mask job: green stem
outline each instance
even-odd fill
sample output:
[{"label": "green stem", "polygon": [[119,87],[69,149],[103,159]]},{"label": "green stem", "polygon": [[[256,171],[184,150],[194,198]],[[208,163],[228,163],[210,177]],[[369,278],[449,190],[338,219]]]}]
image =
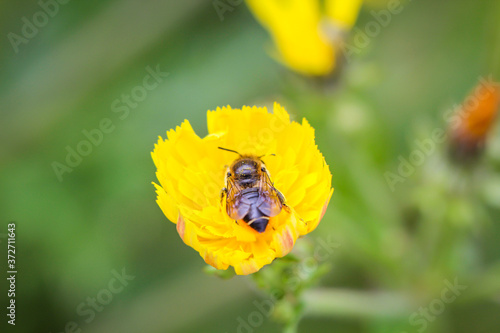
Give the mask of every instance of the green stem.
[{"label": "green stem", "polygon": [[295,323],[288,324],[288,325],[284,327],[283,332],[284,333],[297,333],[298,326],[298,322],[293,322]]},{"label": "green stem", "polygon": [[304,296],[305,310],[305,315],[324,316],[378,317],[402,317],[410,315],[415,309],[411,298],[402,294],[386,292],[367,292],[338,289],[325,289],[312,290],[305,292]]}]

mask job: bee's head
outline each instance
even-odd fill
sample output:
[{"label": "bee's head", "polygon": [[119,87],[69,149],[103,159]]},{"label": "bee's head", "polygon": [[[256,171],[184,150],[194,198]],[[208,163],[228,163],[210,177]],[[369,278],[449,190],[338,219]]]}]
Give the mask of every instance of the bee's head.
[{"label": "bee's head", "polygon": [[232,170],[235,180],[244,183],[249,183],[255,181],[259,173],[260,167],[259,163],[252,159],[243,158],[239,160],[233,165]]}]

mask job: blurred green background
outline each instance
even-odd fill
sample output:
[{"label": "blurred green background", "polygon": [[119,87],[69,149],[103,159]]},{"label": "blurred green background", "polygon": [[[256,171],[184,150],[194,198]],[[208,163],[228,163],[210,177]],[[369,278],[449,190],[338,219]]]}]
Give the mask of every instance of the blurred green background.
[{"label": "blurred green background", "polygon": [[[442,113],[461,102],[482,76],[494,75],[499,58],[500,7],[493,1],[422,0],[407,2],[400,14],[344,66],[336,83],[325,88],[288,72],[265,53],[271,39],[243,4],[236,6],[221,21],[211,1],[192,0],[178,1],[130,0],[73,1],[60,5],[57,13],[31,38],[18,45],[17,54],[9,39],[9,33],[21,34],[24,17],[31,18],[42,9],[36,1],[0,2],[0,141],[1,276],[5,276],[7,223],[17,222],[17,312],[15,329],[6,323],[6,278],[0,280],[2,332],[63,332],[68,322],[74,321],[83,332],[244,332],[238,320],[257,310],[253,302],[264,299],[246,276],[225,281],[203,273],[204,262],[195,251],[183,244],[172,223],[167,220],[155,202],[155,169],[150,154],[158,137],[188,118],[200,137],[206,134],[206,110],[225,105],[267,105],[277,100],[298,120],[305,116],[316,129],[317,142],[332,171],[335,191],[325,218],[310,239],[333,237],[340,246],[329,259],[333,268],[321,281],[321,286],[348,291],[345,302],[337,299],[341,309],[305,315],[298,332],[419,332],[420,327],[409,323],[411,314],[441,295],[446,280],[467,285],[467,289],[425,328],[425,332],[497,332],[500,324],[500,137],[498,126],[483,159],[467,171],[447,163],[442,146],[391,192],[383,174],[397,171],[400,156],[407,158],[415,148],[414,139],[426,140],[435,128],[447,129]],[[65,163],[67,145],[73,149],[85,138],[83,130],[92,131],[107,117],[114,126],[81,162],[59,180],[53,169],[53,162]],[[112,103],[142,84],[149,66],[170,74],[125,116],[113,111]],[[124,270],[134,278],[91,318],[76,313],[79,305],[107,288],[114,272]],[[385,313],[383,300],[365,310],[349,296],[350,291],[369,296],[378,291],[407,295],[412,301],[408,310]],[[372,1],[364,6],[354,31],[374,20],[369,11],[385,7]],[[279,326],[267,318],[253,332],[278,332]]]}]

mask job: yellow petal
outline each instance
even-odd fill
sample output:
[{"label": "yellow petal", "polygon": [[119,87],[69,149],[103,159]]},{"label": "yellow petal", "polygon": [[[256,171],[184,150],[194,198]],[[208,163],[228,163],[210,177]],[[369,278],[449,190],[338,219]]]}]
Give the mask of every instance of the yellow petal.
[{"label": "yellow petal", "polygon": [[356,22],[363,0],[325,0],[325,7],[326,15],[337,24],[349,31]]}]

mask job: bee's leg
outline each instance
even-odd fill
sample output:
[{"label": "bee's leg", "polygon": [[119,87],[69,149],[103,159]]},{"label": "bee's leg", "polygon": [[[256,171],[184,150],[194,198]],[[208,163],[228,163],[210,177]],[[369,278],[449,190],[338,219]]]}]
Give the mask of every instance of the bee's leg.
[{"label": "bee's leg", "polygon": [[[286,200],[284,196],[280,191],[276,189],[277,194],[280,201],[282,205],[286,211],[286,212],[291,214],[292,213],[292,209],[286,204]],[[299,218],[301,221],[307,224],[302,218]]]},{"label": "bee's leg", "polygon": [[275,189],[278,197],[282,205],[286,205],[285,197],[284,196],[279,190]]},{"label": "bee's leg", "polygon": [[280,191],[276,189],[277,195],[282,205],[289,214],[291,212],[290,208],[286,203],[285,197],[284,196]]},{"label": "bee's leg", "polygon": [[220,198],[220,202],[222,208],[222,202],[225,195],[227,195],[227,189],[225,186],[221,191]]}]

